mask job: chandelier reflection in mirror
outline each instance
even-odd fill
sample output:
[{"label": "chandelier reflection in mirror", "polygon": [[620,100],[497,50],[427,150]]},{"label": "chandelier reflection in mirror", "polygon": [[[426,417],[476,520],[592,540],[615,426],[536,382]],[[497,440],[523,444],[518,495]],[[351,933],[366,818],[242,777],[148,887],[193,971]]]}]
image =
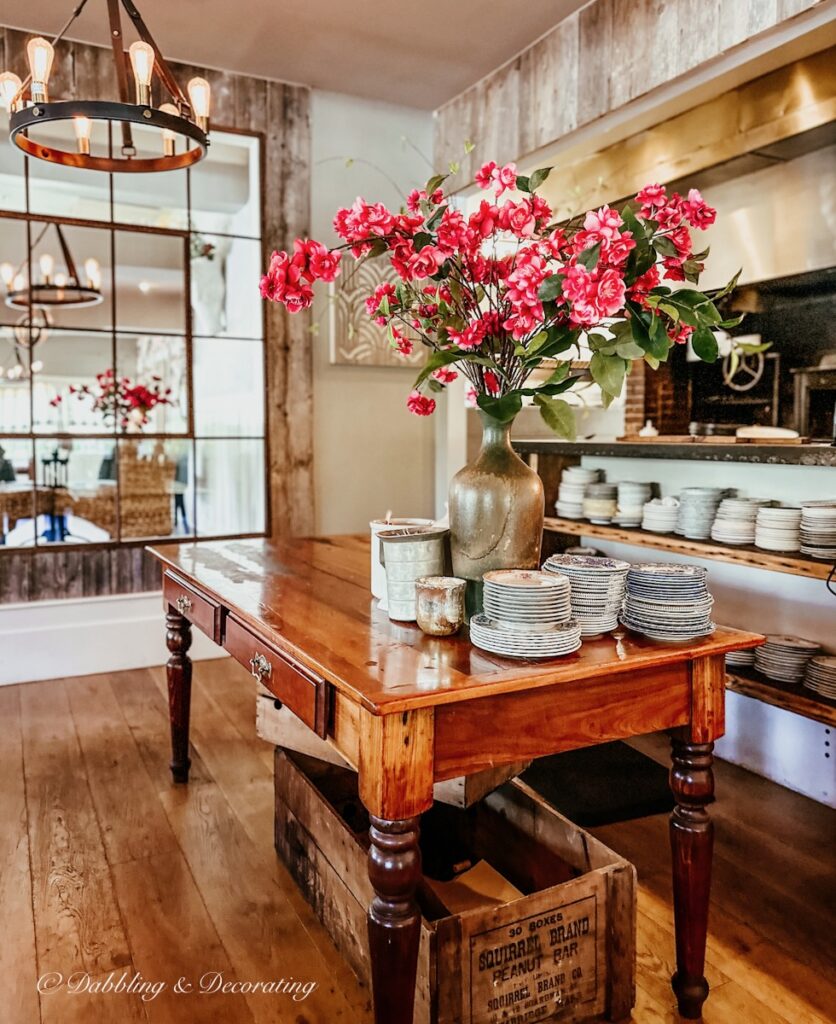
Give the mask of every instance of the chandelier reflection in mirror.
[{"label": "chandelier reflection in mirror", "polygon": [[[47,310],[51,308],[74,308],[97,305],[103,301],[101,271],[98,261],[91,256],[84,261],[84,273],[80,275],[60,224],[45,225],[35,242],[25,263],[16,269],[8,262],[0,263],[0,278],[5,289],[5,304],[12,309],[25,310],[28,317],[31,310]],[[38,270],[37,277],[33,263],[32,252],[37,248],[50,226],[54,226],[66,270],[56,271],[56,260],[50,252],[43,252],[38,259]]]},{"label": "chandelier reflection in mirror", "polygon": [[[0,104],[10,111],[10,138],[25,154],[56,164],[109,172],[153,172],[182,168],[199,162],[207,152],[210,99],[210,85],[203,77],[192,78],[187,87],[188,99],[181,89],[132,0],[106,0],[119,100],[53,98],[48,92],[55,47],[85,7],[88,0],[81,0],[52,42],[40,37],[32,38],[26,47],[30,72],[24,81],[10,70],[0,74]],[[134,140],[131,124],[159,129],[159,152],[154,155],[140,154]],[[75,138],[75,149],[63,148],[50,137],[50,126],[71,121]],[[125,54],[120,14],[120,3],[133,24],[139,39],[132,43]],[[153,106],[151,93],[156,80],[172,101]],[[110,124],[118,123],[121,145],[111,136]],[[134,81],[134,96],[130,96],[129,67]],[[95,131],[96,125],[101,125],[108,130]]]}]

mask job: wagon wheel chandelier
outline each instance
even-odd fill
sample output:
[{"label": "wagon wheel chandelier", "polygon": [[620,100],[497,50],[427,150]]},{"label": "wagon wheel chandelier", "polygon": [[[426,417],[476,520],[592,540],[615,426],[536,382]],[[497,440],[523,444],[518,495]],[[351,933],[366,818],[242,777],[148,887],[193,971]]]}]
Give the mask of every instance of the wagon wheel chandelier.
[{"label": "wagon wheel chandelier", "polygon": [[[41,255],[38,263],[40,274],[37,281],[31,269],[29,279],[22,264],[17,270],[9,263],[0,264],[0,277],[6,289],[5,304],[10,308],[25,311],[83,307],[97,305],[103,301],[101,271],[97,260],[90,258],[85,260],[83,277],[79,272],[61,227],[58,223],[54,224],[66,271],[55,272],[55,258],[47,251]],[[46,224],[32,247],[36,248],[50,226]]]},{"label": "wagon wheel chandelier", "polygon": [[[0,75],[0,104],[10,111],[10,138],[25,154],[56,164],[109,172],[157,172],[193,166],[207,154],[210,86],[203,77],[190,79],[187,99],[132,0],[107,0],[109,23],[119,100],[49,100],[48,83],[54,55],[54,44],[61,40],[88,2],[81,0],[52,42],[38,36],[26,45],[30,72],[25,81],[9,70]],[[160,130],[160,154],[140,155],[133,140],[132,123]],[[43,128],[60,122],[73,124],[76,146],[74,151],[43,140]],[[120,14],[120,3],[131,20],[139,37],[125,53]],[[96,153],[92,137],[95,124],[106,124],[109,130],[102,136],[109,141]],[[156,107],[152,103],[152,88],[155,78],[172,99]],[[121,147],[111,144],[109,126],[116,121],[121,129]],[[131,102],[128,72],[129,63],[134,77],[135,102]]]}]

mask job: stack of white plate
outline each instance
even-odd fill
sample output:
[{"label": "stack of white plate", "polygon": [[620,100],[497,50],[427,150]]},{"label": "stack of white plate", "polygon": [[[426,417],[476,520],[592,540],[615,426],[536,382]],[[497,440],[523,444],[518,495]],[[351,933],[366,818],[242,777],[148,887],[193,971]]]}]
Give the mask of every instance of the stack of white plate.
[{"label": "stack of white plate", "polygon": [[784,506],[760,507],[757,514],[754,545],[764,550],[784,552],[798,551],[800,547],[800,527],[802,512],[800,508]]},{"label": "stack of white plate", "polygon": [[820,650],[820,644],[805,639],[789,635],[770,635],[762,646],[756,648],[755,659],[755,668],[770,679],[790,683],[802,682],[809,662]]},{"label": "stack of white plate", "polygon": [[556,506],[556,511],[559,516],[572,519],[579,519],[583,517],[583,501],[587,485],[596,482],[600,479],[600,470],[594,469],[588,469],[578,466],[565,468],[562,474]]},{"label": "stack of white plate", "polygon": [[690,539],[709,539],[711,532],[711,527],[719,504],[724,492],[721,488],[701,487],[686,487],[679,494],[680,504],[679,515],[675,532]]},{"label": "stack of white plate", "polygon": [[836,657],[825,655],[812,657],[807,667],[804,683],[804,687],[832,700],[836,700]]},{"label": "stack of white plate", "polygon": [[571,606],[573,619],[577,621],[584,636],[594,636],[616,628],[625,590],[625,579],[630,566],[628,562],[604,557],[594,557],[563,554],[551,556],[542,567],[546,572],[567,577],[571,584]]},{"label": "stack of white plate", "polygon": [[618,502],[616,521],[623,527],[637,527],[641,525],[644,505],[650,499],[652,491],[652,485],[648,483],[629,481],[622,481],[617,484]]},{"label": "stack of white plate", "polygon": [[730,668],[741,667],[751,667],[754,665],[755,653],[755,648],[746,649],[728,652],[725,656],[725,665]]},{"label": "stack of white plate", "polygon": [[754,544],[759,505],[756,501],[743,498],[725,498],[720,502],[711,529],[711,539],[721,543],[732,545]]},{"label": "stack of white plate", "polygon": [[643,508],[642,529],[663,534],[673,532],[676,528],[678,520],[680,503],[676,497],[669,496],[664,498],[655,498],[646,503]]},{"label": "stack of white plate", "polygon": [[508,657],[528,659],[551,658],[577,651],[581,644],[580,626],[570,618],[570,586],[567,580],[538,571],[522,570],[499,570],[485,574],[483,595],[484,613],[473,617],[470,623],[470,635],[472,643],[481,649]]},{"label": "stack of white plate", "polygon": [[617,485],[603,482],[592,483],[587,486],[583,502],[583,516],[594,523],[604,525],[609,524],[615,515],[617,506]]},{"label": "stack of white plate", "polygon": [[836,561],[836,499],[815,501],[805,501],[801,503],[802,515],[800,527],[801,553],[823,560]]},{"label": "stack of white plate", "polygon": [[627,592],[620,622],[628,628],[657,641],[681,642],[714,633],[715,626],[710,617],[713,600],[706,586],[706,570],[696,566],[661,563],[642,563],[631,566],[627,576]]}]

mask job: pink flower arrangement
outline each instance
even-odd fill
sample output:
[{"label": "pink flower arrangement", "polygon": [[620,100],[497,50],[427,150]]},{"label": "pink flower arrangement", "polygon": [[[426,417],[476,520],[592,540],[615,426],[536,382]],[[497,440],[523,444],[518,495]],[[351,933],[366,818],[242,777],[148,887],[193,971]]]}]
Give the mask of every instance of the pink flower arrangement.
[{"label": "pink flower arrangement", "polygon": [[[617,397],[632,363],[641,359],[656,367],[674,345],[690,341],[698,357],[710,361],[717,357],[716,329],[735,325],[720,314],[714,302],[732,289],[737,280],[710,296],[692,287],[671,287],[662,281],[697,283],[709,251],[695,252],[691,230],[705,230],[717,215],[695,188],[684,197],[657,184],[646,185],[620,212],[605,205],[565,224],[555,223],[548,203],[536,191],[548,177],[549,167],[523,176],[512,163],[501,166],[491,160],[476,173],[475,183],[487,193],[468,216],[444,192],[445,175],[434,176],[422,190],[412,190],[400,212],[360,198],[334,216],[334,229],[343,242],[331,248],[312,240],[295,240],[292,253],[274,252],[261,283],[261,295],[296,313],[311,306],[316,281],[331,282],[339,274],[344,249],[359,261],[386,256],[400,281],[379,286],[366,301],[367,314],[384,330],[394,350],[408,356],[417,338],[428,348],[428,358],[406,402],[414,415],[431,415],[437,402],[425,392],[438,392],[462,374],[469,383],[468,394],[485,412],[506,423],[517,414],[525,397],[532,397],[547,423],[560,434],[573,434],[571,410],[558,395],[589,375],[600,385],[606,403]],[[582,339],[592,352],[588,374],[570,375],[570,352]],[[546,361],[555,369],[544,379],[530,383],[531,374]]]},{"label": "pink flower arrangement", "polygon": [[[68,393],[82,400],[86,397],[93,398],[92,409],[102,414],[104,419],[125,428],[132,423],[142,427],[148,423],[148,414],[158,405],[171,403],[171,388],[163,388],[160,376],[152,376],[150,386],[132,382],[128,377],[116,378],[113,369],[108,369],[96,376],[96,385],[69,386]],[[56,408],[63,400],[63,395],[57,395],[49,404]]]}]

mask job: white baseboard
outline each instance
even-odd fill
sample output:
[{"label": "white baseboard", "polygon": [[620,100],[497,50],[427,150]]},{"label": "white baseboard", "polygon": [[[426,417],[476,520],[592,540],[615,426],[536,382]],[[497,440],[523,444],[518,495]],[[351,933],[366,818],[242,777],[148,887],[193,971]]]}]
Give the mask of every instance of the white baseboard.
[{"label": "white baseboard", "polygon": [[[0,685],[164,665],[168,657],[165,641],[164,611],[161,592],[0,605]],[[225,656],[224,652],[195,628],[189,654],[195,660]]]}]

